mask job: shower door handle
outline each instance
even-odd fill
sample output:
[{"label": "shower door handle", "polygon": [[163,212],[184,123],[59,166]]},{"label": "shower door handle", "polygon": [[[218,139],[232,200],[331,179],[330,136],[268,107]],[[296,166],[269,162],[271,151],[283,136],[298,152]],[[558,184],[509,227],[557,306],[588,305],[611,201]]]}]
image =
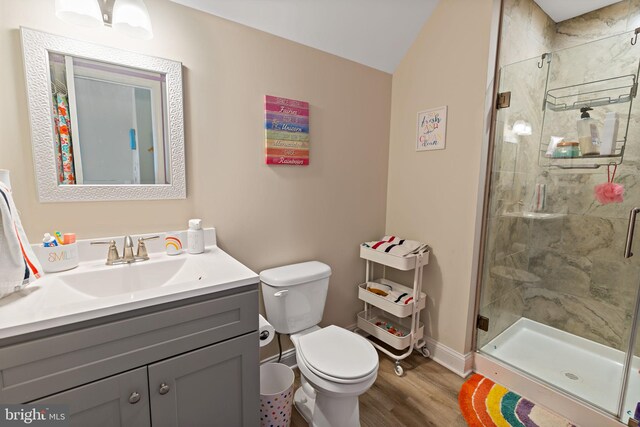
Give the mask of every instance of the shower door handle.
[{"label": "shower door handle", "polygon": [[630,211],[626,242],[624,256],[625,258],[629,258],[633,256],[632,249],[632,245],[634,237],[635,223],[637,214],[640,212],[640,208],[636,207]]}]

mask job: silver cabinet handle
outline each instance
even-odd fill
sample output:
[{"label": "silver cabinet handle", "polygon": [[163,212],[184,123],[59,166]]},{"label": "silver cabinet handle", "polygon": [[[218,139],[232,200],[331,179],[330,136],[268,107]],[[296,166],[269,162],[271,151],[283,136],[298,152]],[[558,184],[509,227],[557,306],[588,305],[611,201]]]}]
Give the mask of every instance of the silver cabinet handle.
[{"label": "silver cabinet handle", "polygon": [[632,249],[632,245],[634,237],[635,224],[637,215],[640,211],[640,208],[636,207],[630,211],[626,242],[624,256],[625,258],[629,258],[633,256]]},{"label": "silver cabinet handle", "polygon": [[161,395],[165,395],[166,394],[170,391],[170,387],[168,384],[164,383],[162,383],[159,388],[159,392]]},{"label": "silver cabinet handle", "polygon": [[130,404],[135,404],[140,401],[141,396],[137,391],[136,393],[135,391],[131,393],[128,400]]}]

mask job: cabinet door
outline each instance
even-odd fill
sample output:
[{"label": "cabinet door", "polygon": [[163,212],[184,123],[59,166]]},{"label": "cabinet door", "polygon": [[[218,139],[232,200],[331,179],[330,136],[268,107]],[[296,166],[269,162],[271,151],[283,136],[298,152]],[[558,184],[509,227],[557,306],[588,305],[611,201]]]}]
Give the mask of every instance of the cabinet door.
[{"label": "cabinet door", "polygon": [[150,427],[147,369],[143,367],[82,386],[32,402],[38,404],[69,404],[71,426],[84,427],[88,426],[97,427]]},{"label": "cabinet door", "polygon": [[152,423],[154,427],[203,426],[236,427],[253,427],[259,425],[259,383],[258,336],[255,332],[249,334],[165,360],[148,366]]}]

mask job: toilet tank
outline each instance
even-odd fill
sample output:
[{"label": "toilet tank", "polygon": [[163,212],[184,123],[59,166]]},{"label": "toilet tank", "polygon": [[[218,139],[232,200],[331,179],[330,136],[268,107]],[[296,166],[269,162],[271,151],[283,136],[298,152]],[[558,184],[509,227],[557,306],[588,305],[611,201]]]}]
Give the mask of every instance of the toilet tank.
[{"label": "toilet tank", "polygon": [[284,334],[293,334],[304,330],[316,325],[321,321],[325,304],[331,268],[326,264],[316,261],[289,265],[265,270],[260,273],[261,287],[268,321],[272,324],[277,332]]}]

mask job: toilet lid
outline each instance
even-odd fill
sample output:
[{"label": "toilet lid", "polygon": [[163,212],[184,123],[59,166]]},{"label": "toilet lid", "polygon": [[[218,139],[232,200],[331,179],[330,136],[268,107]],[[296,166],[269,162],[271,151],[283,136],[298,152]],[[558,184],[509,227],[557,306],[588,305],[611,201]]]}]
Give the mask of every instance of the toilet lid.
[{"label": "toilet lid", "polygon": [[342,328],[332,325],[303,336],[299,340],[299,351],[309,367],[331,377],[341,379],[357,379],[367,376],[378,368],[378,355],[371,343],[361,336]]}]

